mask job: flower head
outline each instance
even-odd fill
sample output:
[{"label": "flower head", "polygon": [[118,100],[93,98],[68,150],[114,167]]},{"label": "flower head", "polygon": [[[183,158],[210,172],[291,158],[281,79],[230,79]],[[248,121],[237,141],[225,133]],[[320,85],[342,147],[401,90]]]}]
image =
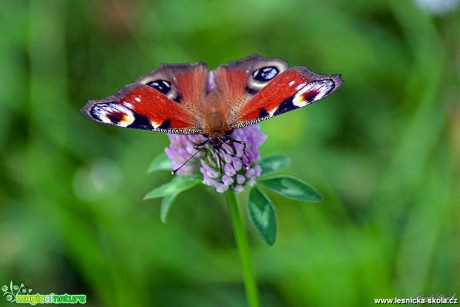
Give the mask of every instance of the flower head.
[{"label": "flower head", "polygon": [[209,145],[198,153],[195,146],[206,141],[206,137],[199,135],[168,135],[171,142],[170,146],[164,150],[172,163],[173,170],[181,167],[177,174],[182,175],[188,175],[201,173],[203,177],[203,184],[210,186],[215,188],[217,192],[222,193],[230,189],[239,193],[244,191],[244,186],[253,186],[260,175],[262,170],[260,166],[255,164],[260,158],[259,148],[267,137],[261,132],[258,125],[254,125],[248,127],[237,129],[230,135],[231,139],[222,145],[220,149],[216,150]]}]

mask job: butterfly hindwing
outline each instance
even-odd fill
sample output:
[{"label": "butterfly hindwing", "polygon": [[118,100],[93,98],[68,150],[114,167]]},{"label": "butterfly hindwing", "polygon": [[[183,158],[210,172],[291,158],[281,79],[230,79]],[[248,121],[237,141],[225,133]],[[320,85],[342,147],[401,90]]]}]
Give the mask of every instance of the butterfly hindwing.
[{"label": "butterfly hindwing", "polygon": [[168,97],[188,110],[196,117],[200,116],[203,101],[207,91],[208,85],[208,80],[209,72],[206,64],[201,62],[196,64],[164,64],[154,71],[141,76],[138,80],[138,82],[151,86],[158,89]]},{"label": "butterfly hindwing", "polygon": [[277,58],[264,58],[257,55],[253,55],[249,57],[241,60],[231,62],[226,65],[219,65],[213,73],[214,83],[217,88],[227,100],[235,116],[237,115],[236,113],[241,106],[264,87],[266,83],[264,79],[269,79],[284,71],[288,68],[288,64],[284,60]]}]

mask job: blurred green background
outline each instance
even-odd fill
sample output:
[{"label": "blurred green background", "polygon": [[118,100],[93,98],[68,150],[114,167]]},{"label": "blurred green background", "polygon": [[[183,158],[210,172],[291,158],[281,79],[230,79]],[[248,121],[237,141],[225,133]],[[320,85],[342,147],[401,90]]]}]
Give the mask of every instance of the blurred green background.
[{"label": "blurred green background", "polygon": [[341,73],[346,84],[327,100],[260,124],[268,137],[261,154],[284,152],[293,159],[287,172],[313,184],[324,195],[324,202],[310,205],[287,200],[270,193],[278,212],[278,238],[274,247],[267,247],[251,228],[250,238],[263,306],[373,306],[373,298],[456,293],[460,288],[459,244],[460,70],[460,16],[458,7],[438,15],[410,0],[367,1],[325,0],[148,1],[4,0],[0,4],[0,283],[23,282],[37,293],[87,293],[89,306],[244,306],[245,299],[240,266],[224,197],[202,186],[179,196],[166,225],[159,221],[159,200],[141,201],[146,192],[170,180],[169,173],[145,174],[149,162],[169,144],[165,134],[103,126],[87,119],[78,110],[90,99],[106,97],[160,64],[205,61],[212,67],[256,53],[268,57],[281,57],[293,65],[301,65],[322,73]]}]

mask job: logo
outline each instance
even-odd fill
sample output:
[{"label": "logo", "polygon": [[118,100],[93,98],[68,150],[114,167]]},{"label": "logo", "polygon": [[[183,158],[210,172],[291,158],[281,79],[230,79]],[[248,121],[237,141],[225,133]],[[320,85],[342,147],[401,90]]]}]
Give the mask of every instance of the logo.
[{"label": "logo", "polygon": [[48,294],[41,294],[39,293],[31,294],[32,290],[22,283],[19,285],[14,284],[11,280],[9,285],[2,285],[1,289],[6,300],[11,303],[36,305],[37,304],[86,304],[86,295],[82,294],[56,294],[52,293]]}]

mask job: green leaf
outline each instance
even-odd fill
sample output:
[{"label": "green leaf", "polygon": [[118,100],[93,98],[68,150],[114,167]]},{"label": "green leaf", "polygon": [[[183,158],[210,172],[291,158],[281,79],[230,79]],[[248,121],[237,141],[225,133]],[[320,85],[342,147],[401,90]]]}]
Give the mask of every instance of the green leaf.
[{"label": "green leaf", "polygon": [[171,207],[176,198],[179,194],[180,193],[173,193],[175,194],[168,195],[163,198],[161,204],[160,216],[161,222],[166,224],[168,215]]},{"label": "green leaf", "polygon": [[262,185],[273,191],[278,193],[283,196],[287,198],[308,202],[318,202],[322,200],[322,197],[320,193],[312,187],[306,183],[300,180],[290,176],[277,176],[265,179],[260,179],[258,182]]},{"label": "green leaf", "polygon": [[176,176],[172,181],[157,188],[148,193],[144,198],[144,200],[148,199],[159,198],[172,195],[189,189],[195,186],[201,182],[201,180],[195,177],[187,176]]},{"label": "green leaf", "polygon": [[283,154],[275,154],[265,157],[260,163],[261,168],[262,166],[262,172],[261,176],[265,176],[278,172],[287,168],[290,163],[290,158],[287,156]]},{"label": "green leaf", "polygon": [[251,221],[259,233],[267,244],[272,245],[276,242],[277,229],[277,221],[276,212],[274,207],[269,198],[262,192],[255,187],[250,190],[248,206],[249,216]]},{"label": "green leaf", "polygon": [[154,159],[149,166],[147,170],[147,173],[152,173],[161,170],[166,170],[171,171],[172,169],[171,161],[170,160],[165,153],[163,153],[154,158]]}]

